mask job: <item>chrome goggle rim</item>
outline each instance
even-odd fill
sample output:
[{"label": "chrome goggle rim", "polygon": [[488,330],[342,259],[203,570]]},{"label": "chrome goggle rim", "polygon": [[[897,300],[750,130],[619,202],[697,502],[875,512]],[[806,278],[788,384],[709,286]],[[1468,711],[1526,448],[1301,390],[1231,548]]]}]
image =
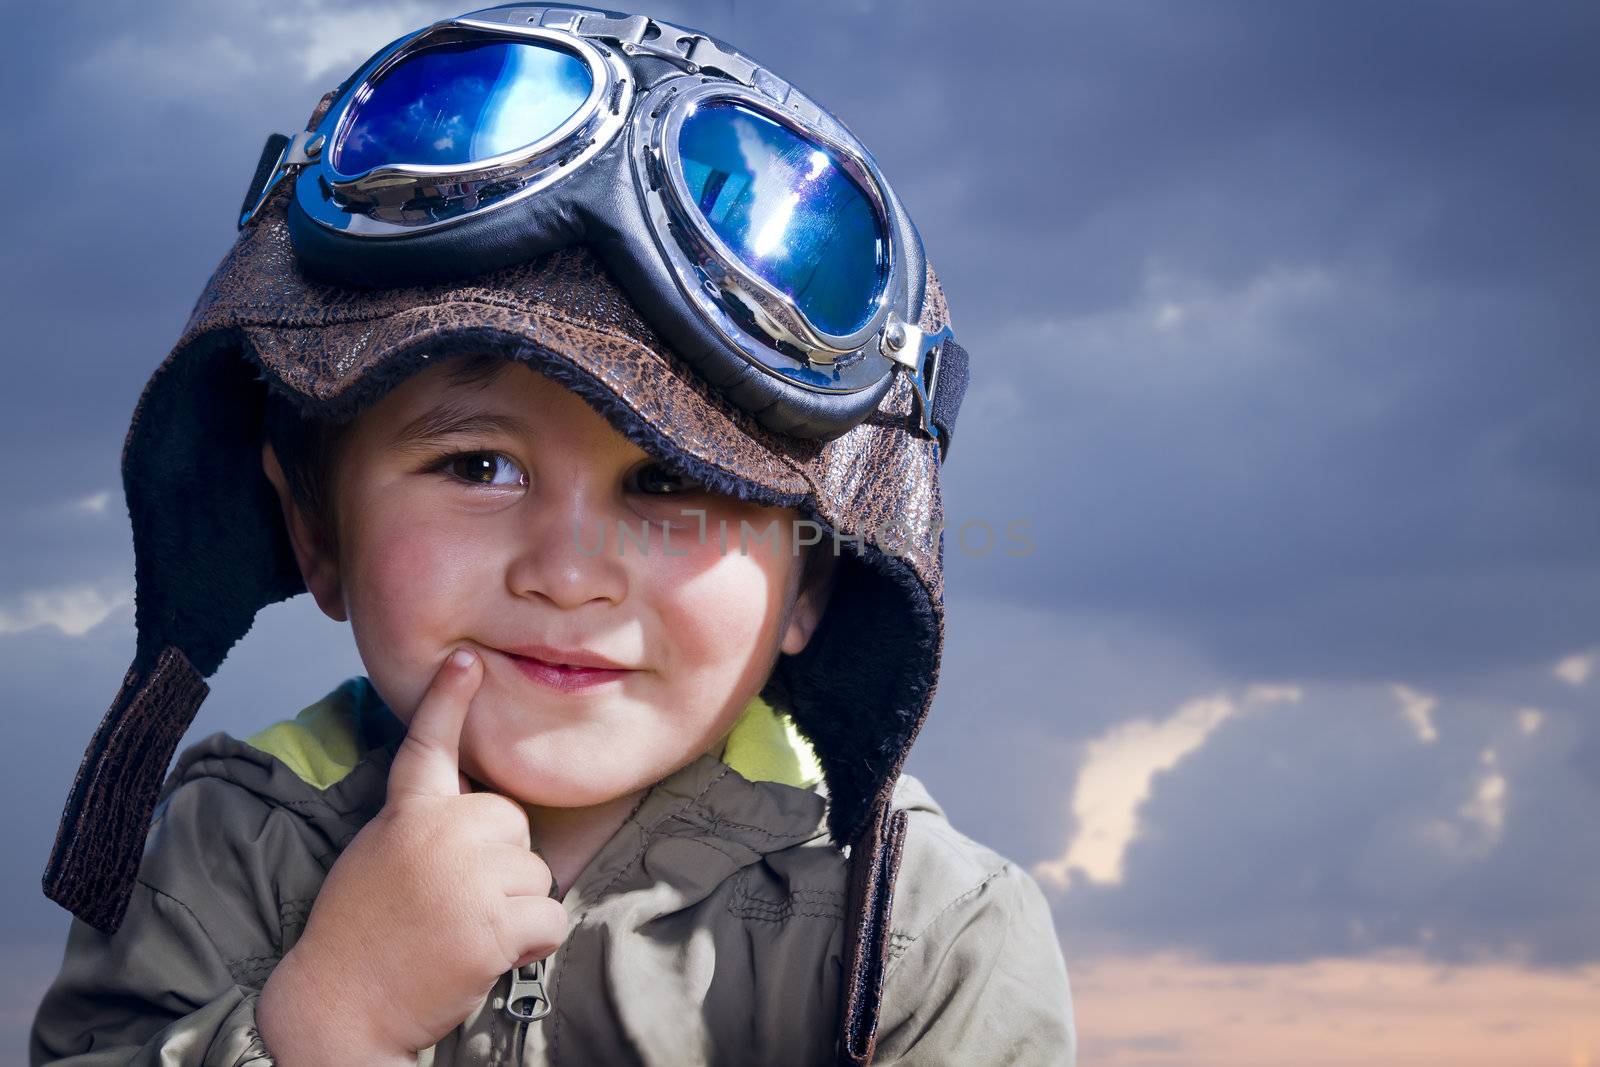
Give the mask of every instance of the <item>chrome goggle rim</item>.
[{"label": "chrome goggle rim", "polygon": [[[347,234],[378,238],[407,236],[442,229],[463,218],[533,196],[602,151],[624,127],[633,102],[633,81],[622,59],[582,38],[559,29],[449,18],[397,41],[367,63],[337,106],[316,127],[326,146],[311,169],[297,181],[295,194],[302,209],[319,224]],[[376,84],[397,64],[429,46],[495,39],[544,44],[575,56],[589,69],[592,86],[582,105],[558,127],[529,145],[467,164],[383,164],[350,176],[335,170],[330,149],[354,109],[366,101]],[[429,206],[418,209],[420,198]]]},{"label": "chrome goggle rim", "polygon": [[[683,292],[726,339],[768,370],[822,391],[853,392],[881,378],[881,365],[867,357],[878,353],[876,340],[883,331],[902,278],[882,178],[871,158],[853,144],[798,121],[764,94],[730,81],[673,78],[654,87],[634,111],[632,159],[638,191],[645,199],[651,229]],[[677,144],[683,123],[696,106],[712,99],[739,103],[826,149],[866,194],[884,237],[887,261],[886,280],[875,299],[870,319],[856,332],[841,336],[819,329],[789,296],[769,283],[729,249],[694,202],[678,153],[666,149]],[[740,323],[739,310],[752,317],[770,336],[797,347],[816,368],[775,360],[778,351],[745,343],[750,334]],[[661,180],[652,182],[652,167]]]}]

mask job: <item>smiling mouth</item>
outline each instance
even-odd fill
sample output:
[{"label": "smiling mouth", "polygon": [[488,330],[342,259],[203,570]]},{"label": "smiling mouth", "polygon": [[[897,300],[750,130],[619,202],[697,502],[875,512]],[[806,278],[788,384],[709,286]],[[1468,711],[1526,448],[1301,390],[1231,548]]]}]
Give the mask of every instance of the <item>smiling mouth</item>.
[{"label": "smiling mouth", "polygon": [[627,666],[601,654],[580,648],[571,649],[534,643],[527,643],[522,645],[503,649],[507,654],[538,661],[548,665],[571,669],[595,669],[628,670]]},{"label": "smiling mouth", "polygon": [[616,683],[636,671],[625,669],[561,665],[507,651],[505,654],[525,677],[549,688],[563,692],[586,690]]}]

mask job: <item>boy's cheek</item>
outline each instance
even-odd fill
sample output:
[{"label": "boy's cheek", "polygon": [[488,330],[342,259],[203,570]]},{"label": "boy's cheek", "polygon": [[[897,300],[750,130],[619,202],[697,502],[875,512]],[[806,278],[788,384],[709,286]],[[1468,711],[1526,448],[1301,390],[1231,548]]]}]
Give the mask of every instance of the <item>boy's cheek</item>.
[{"label": "boy's cheek", "polygon": [[475,568],[480,568],[489,556],[484,547],[472,539],[452,536],[448,531],[419,526],[409,530],[378,530],[358,544],[346,590],[347,597],[370,604],[378,610],[403,608],[415,618],[417,610],[428,612],[423,618],[441,617],[442,609],[462,601]]},{"label": "boy's cheek", "polygon": [[682,575],[677,581],[665,582],[655,589],[653,607],[660,620],[660,632],[669,646],[656,660],[675,668],[664,680],[674,684],[697,684],[693,679],[720,678],[737,671],[770,641],[782,603],[783,590],[752,560],[734,556]]},{"label": "boy's cheek", "polygon": [[728,515],[709,514],[705,522],[675,522],[662,540],[661,548],[652,563],[658,567],[688,569],[701,572],[747,569],[762,572],[785,571],[798,564],[801,555],[794,547],[796,536],[804,535],[787,520],[735,511]]},{"label": "boy's cheek", "polygon": [[367,673],[396,715],[415,707],[451,647],[465,639],[480,641],[493,639],[471,610],[474,602],[467,576],[474,551],[412,535],[370,539],[362,544],[357,558],[347,561],[344,592],[350,611],[350,625]]}]

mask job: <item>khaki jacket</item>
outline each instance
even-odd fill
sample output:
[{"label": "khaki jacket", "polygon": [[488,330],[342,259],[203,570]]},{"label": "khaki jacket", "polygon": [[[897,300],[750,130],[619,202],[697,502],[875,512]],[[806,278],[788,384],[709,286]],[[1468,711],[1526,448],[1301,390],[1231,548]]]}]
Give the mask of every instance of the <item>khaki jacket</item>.
[{"label": "khaki jacket", "polygon": [[[833,1063],[842,979],[847,858],[826,835],[826,792],[807,747],[788,721],[757,700],[732,734],[722,759],[705,754],[657,784],[565,894],[570,932],[548,960],[503,975],[474,1014],[417,1060],[427,1065],[812,1065]],[[271,971],[300,935],[324,878],[344,847],[384,803],[388,769],[405,730],[363,677],[354,677],[295,717],[242,741],[219,731],[184,750],[162,788],[127,917],[113,936],[73,918],[60,972],[38,1008],[30,1038],[31,1066],[262,1067],[275,1062],[254,1029],[254,1002]],[[957,831],[918,780],[902,774],[893,799],[910,817],[893,903],[890,958],[884,981],[875,1064],[1071,1065],[1076,1055],[1067,975],[1047,901],[1026,871]],[[508,993],[528,994],[541,976],[550,1011],[533,1022],[506,1011]]]}]

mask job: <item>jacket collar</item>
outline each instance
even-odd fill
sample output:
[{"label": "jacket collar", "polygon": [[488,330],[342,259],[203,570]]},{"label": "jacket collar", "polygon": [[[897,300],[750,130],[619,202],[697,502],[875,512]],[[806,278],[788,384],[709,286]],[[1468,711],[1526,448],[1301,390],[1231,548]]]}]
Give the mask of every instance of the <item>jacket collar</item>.
[{"label": "jacket collar", "polygon": [[[562,898],[571,913],[629,882],[652,869],[673,871],[665,890],[673,899],[656,901],[663,913],[695,903],[731,874],[769,853],[827,836],[828,793],[811,750],[789,722],[757,698],[739,722],[721,759],[705,753],[652,786],[634,813],[596,855]],[[388,769],[406,729],[383,703],[364,676],[352,677],[295,717],[262,730],[241,742],[221,732],[210,736],[183,755],[169,782],[168,791],[184,778],[210,774],[228,778],[279,803],[294,802],[299,813],[325,832],[333,846],[341,849],[385,803]],[[692,863],[671,860],[679,854],[693,856]]]},{"label": "jacket collar", "polygon": [[[406,728],[379,697],[366,676],[353,676],[291,719],[275,723],[247,737],[244,743],[275,756],[305,782],[324,791],[348,775],[370,749],[400,744]],[[752,699],[729,735],[721,759],[750,781],[774,781],[806,789],[818,785],[824,777],[815,753],[788,716],[780,715],[758,695]]]},{"label": "jacket collar", "polygon": [[637,810],[602,847],[562,898],[570,915],[580,914],[588,905],[615,892],[648,888],[652,897],[648,909],[654,915],[670,914],[699,902],[730,876],[773,852],[814,841],[827,844],[827,795],[822,782],[809,789],[771,781],[751,781],[717,757],[705,753],[650,788]]}]

